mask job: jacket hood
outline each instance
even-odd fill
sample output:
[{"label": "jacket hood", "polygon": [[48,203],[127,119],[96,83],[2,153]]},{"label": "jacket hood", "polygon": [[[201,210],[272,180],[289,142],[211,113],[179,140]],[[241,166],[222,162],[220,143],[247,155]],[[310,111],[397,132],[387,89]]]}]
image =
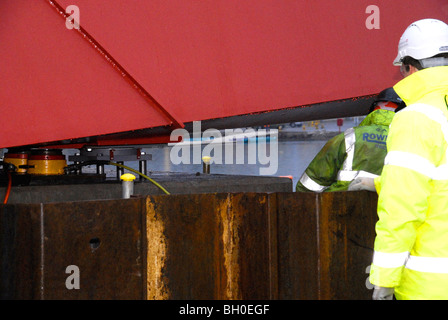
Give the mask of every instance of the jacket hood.
[{"label": "jacket hood", "polygon": [[376,110],[367,115],[366,118],[358,125],[361,126],[376,125],[389,126],[395,114],[395,112],[387,110],[381,109],[380,110]]}]

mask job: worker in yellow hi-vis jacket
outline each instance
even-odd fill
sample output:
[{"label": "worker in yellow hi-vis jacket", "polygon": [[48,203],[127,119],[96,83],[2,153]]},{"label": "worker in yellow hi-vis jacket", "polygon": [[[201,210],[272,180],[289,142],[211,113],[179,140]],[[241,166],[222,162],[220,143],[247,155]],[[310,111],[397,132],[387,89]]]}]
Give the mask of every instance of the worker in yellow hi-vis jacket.
[{"label": "worker in yellow hi-vis jacket", "polygon": [[370,273],[370,282],[375,285],[373,299],[377,300],[400,299],[448,299],[448,54],[448,24],[431,18],[413,22],[405,31],[400,39],[398,54],[394,64],[399,65],[404,78],[393,87],[407,105],[401,112],[397,113],[391,123],[387,143],[387,154],[381,176],[374,181],[378,195],[378,216],[373,261]]}]

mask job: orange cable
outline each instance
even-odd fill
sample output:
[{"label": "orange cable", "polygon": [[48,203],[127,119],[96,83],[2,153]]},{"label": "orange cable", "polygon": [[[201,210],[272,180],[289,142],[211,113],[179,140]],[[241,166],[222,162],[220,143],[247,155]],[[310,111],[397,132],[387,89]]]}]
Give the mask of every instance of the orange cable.
[{"label": "orange cable", "polygon": [[12,184],[12,180],[11,173],[8,172],[8,185],[4,200],[3,204],[6,204],[8,200],[10,193]]}]

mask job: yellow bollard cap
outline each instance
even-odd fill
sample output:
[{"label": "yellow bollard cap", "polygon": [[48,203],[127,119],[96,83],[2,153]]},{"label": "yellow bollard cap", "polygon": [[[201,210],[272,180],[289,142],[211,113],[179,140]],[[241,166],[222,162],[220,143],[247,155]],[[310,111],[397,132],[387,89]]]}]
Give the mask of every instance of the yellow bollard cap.
[{"label": "yellow bollard cap", "polygon": [[205,156],[203,157],[202,158],[203,162],[207,164],[210,162],[211,158],[210,156]]},{"label": "yellow bollard cap", "polygon": [[126,181],[132,181],[136,179],[136,178],[133,174],[127,173],[120,176],[121,180]]}]

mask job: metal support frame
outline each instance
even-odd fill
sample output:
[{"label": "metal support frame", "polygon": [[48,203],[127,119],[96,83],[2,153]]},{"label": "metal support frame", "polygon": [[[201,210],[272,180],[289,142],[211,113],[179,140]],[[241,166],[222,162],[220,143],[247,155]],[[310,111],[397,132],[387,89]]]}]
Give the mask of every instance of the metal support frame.
[{"label": "metal support frame", "polygon": [[[87,161],[95,161],[99,160],[108,161],[113,161],[119,164],[123,165],[125,161],[139,161],[139,171],[146,175],[147,173],[147,160],[152,160],[152,155],[142,152],[141,148],[131,147],[115,147],[111,148],[97,147],[84,147],[76,154],[68,157],[69,161],[74,161],[74,163],[81,163]],[[97,174],[105,174],[104,164],[97,164]],[[117,180],[124,173],[124,169],[120,167],[117,167]],[[81,175],[81,170],[76,173]],[[142,178],[140,175],[140,181]]]}]

